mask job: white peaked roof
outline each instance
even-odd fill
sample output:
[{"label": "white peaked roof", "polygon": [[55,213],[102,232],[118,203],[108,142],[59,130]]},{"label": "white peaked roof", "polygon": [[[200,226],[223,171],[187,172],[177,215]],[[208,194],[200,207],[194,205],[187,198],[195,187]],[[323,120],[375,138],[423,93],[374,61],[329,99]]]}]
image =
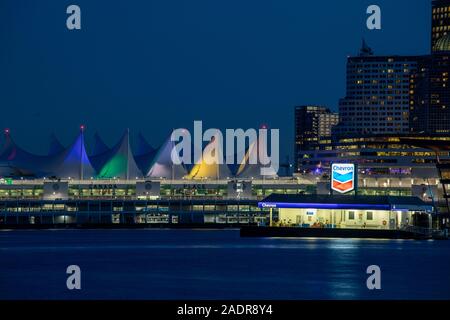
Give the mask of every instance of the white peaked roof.
[{"label": "white peaked roof", "polygon": [[129,131],[127,130],[120,140],[118,144],[117,144],[102,156],[106,156],[107,160],[102,166],[98,173],[98,178],[107,179],[111,178],[124,179],[133,179],[138,178],[143,176],[136,163],[133,156],[130,145],[129,138]]},{"label": "white peaked roof", "polygon": [[192,169],[187,177],[189,179],[226,179],[232,177],[232,174],[230,170],[224,160],[224,157],[222,153],[222,146],[219,145],[218,140],[213,138],[203,151],[202,157],[198,160],[196,164]]},{"label": "white peaked roof", "polygon": [[54,156],[52,160],[51,171],[48,176],[66,179],[66,178],[79,179],[79,180],[88,179],[95,177],[95,171],[91,164],[86,152],[83,129],[81,130],[79,135],[71,145],[57,155]]},{"label": "white peaked roof", "polygon": [[[267,155],[267,144],[265,139],[260,138],[253,142],[250,146],[240,163],[236,176],[240,178],[250,179],[252,178],[256,179],[267,178],[277,178],[277,173],[271,164],[267,165],[262,165],[260,156],[258,151],[260,150],[262,154]],[[261,171],[264,167],[265,172]],[[255,159],[257,160],[255,164]]]},{"label": "white peaked roof", "polygon": [[0,154],[0,176],[36,177],[41,177],[45,176],[50,172],[51,162],[51,157],[45,156],[35,155],[24,150],[17,145],[13,140],[8,131],[5,131],[5,143]]},{"label": "white peaked roof", "polygon": [[21,176],[31,176],[34,174],[30,171],[19,167],[17,161],[17,151],[9,135],[5,135],[5,142],[0,153],[0,177]]},{"label": "white peaked roof", "polygon": [[183,165],[177,163],[181,163],[180,157],[176,159],[177,165],[172,160],[172,152],[175,148],[175,143],[169,137],[164,144],[160,147],[155,156],[152,164],[146,176],[150,178],[178,179],[183,178],[187,173]]},{"label": "white peaked roof", "polygon": [[[134,157],[130,144],[129,134],[128,130],[114,147],[108,148],[96,133],[96,145],[93,156],[88,157],[86,153],[83,129],[70,147],[63,148],[60,142],[53,135],[48,155],[36,155],[28,152],[16,145],[10,135],[9,130],[5,130],[5,142],[0,152],[0,177],[49,177],[81,179],[87,179],[93,177],[108,179],[114,178],[121,179],[133,179],[142,177],[144,172],[150,178],[180,179],[184,178],[201,180],[206,179],[225,179],[233,176],[228,165],[224,161],[222,146],[218,146],[214,138],[203,151],[201,159],[193,159],[194,165],[181,163],[180,155],[176,154],[175,164],[172,160],[172,152],[177,144],[169,137],[156,153],[141,135],[137,152],[138,156]],[[277,174],[271,165],[261,165],[259,154],[267,154],[267,143],[262,143],[258,140],[250,145],[248,150],[241,162],[236,175],[241,178],[263,178],[261,169],[268,169],[269,173],[264,174],[264,178],[277,177]],[[249,163],[251,159],[258,159],[257,163]],[[184,149],[183,152],[190,152],[194,150],[191,145],[190,151]],[[188,165],[191,173],[187,174],[186,165]],[[258,146],[263,149],[258,153]]]}]

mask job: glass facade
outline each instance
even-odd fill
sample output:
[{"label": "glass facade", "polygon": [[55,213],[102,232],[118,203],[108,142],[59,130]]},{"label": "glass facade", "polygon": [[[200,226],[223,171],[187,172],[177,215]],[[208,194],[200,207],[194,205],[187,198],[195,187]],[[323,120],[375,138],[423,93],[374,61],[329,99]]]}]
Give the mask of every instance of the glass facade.
[{"label": "glass facade", "polygon": [[433,0],[432,5],[432,35],[431,39],[432,39],[431,47],[435,49],[436,42],[441,38],[446,35],[450,33],[450,0]]},{"label": "glass facade", "polygon": [[381,56],[364,55],[362,56],[348,58],[347,67],[347,76],[346,97],[340,100],[339,107],[340,122],[335,132],[342,135],[355,134],[390,134],[407,133],[409,129],[409,109],[411,93],[410,86],[410,78],[417,70],[417,57]]},{"label": "glass facade", "polygon": [[51,225],[56,224],[107,224],[176,224],[180,223],[189,224],[219,223],[230,224],[266,224],[268,217],[269,210],[258,208],[257,201],[239,201],[235,200],[223,201],[216,200],[206,201],[160,200],[151,201],[111,200],[71,200],[60,202],[50,201],[0,201],[0,224],[12,225],[21,224]]}]

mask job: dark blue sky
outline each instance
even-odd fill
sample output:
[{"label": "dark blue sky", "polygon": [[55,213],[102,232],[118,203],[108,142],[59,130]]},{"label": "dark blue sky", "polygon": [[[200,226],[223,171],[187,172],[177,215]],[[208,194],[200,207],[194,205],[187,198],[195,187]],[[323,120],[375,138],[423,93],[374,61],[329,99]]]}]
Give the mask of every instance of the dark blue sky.
[{"label": "dark blue sky", "polygon": [[[141,130],[152,145],[158,146],[174,127],[191,127],[194,120],[203,120],[206,127],[231,128],[258,127],[261,122],[280,129],[282,154],[290,154],[293,144],[293,106],[305,104],[324,104],[336,110],[339,98],[345,94],[345,72],[346,56],[356,54],[363,36],[378,54],[423,54],[429,52],[431,0],[345,0],[302,1],[298,0],[141,0],[70,0],[0,0],[0,126],[10,128],[17,142],[35,152],[46,152],[49,134],[53,131],[66,145],[75,137],[80,123],[87,124],[88,143],[96,129],[110,145],[117,141],[127,126],[135,135]],[[82,31],[66,30],[66,7],[77,3],[82,9]],[[372,3],[382,7],[382,31],[366,30],[366,9]]]}]

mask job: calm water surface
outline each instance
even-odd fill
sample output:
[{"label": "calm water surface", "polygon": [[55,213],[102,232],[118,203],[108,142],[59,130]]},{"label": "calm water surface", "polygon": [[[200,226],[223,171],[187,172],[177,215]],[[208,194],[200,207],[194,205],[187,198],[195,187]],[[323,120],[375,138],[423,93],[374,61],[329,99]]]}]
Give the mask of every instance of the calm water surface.
[{"label": "calm water surface", "polygon": [[[371,240],[341,239],[266,239],[240,238],[237,230],[55,230],[21,231],[0,231],[0,299],[450,299],[450,241]],[[82,271],[82,291],[70,291],[66,289],[66,267],[74,264],[79,265]],[[366,267],[375,264],[382,268],[382,290],[374,292],[366,288]]]}]

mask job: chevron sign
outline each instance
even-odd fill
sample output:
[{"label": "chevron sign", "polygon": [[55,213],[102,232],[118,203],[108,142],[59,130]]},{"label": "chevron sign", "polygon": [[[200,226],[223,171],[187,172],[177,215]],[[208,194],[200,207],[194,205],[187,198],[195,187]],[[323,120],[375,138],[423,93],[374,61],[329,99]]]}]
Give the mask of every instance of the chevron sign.
[{"label": "chevron sign", "polygon": [[355,164],[333,164],[332,167],[331,186],[332,190],[336,191],[343,194],[355,190]]}]

